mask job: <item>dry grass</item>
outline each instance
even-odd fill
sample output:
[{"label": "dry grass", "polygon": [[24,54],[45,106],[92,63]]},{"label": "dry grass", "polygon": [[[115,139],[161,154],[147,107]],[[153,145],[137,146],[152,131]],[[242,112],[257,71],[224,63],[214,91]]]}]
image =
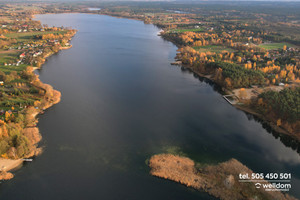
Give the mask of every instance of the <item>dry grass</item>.
[{"label": "dry grass", "polygon": [[230,160],[219,164],[198,169],[195,167],[195,163],[189,158],[167,154],[153,155],[149,162],[150,170],[151,175],[174,181],[196,189],[202,191],[206,191],[211,195],[224,200],[231,200],[235,199],[244,200],[254,199],[259,200],[272,200],[276,199],[281,200],[295,200],[295,198],[285,195],[280,192],[267,192],[262,189],[256,189],[254,183],[249,183],[239,182],[239,173],[247,173],[251,176],[252,171],[244,165],[235,159]]}]

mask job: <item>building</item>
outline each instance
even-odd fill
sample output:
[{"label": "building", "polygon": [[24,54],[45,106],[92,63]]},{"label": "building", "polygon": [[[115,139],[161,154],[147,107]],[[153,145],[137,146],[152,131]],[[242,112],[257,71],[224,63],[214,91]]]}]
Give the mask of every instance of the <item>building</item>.
[{"label": "building", "polygon": [[23,53],[18,57],[22,58],[25,57],[25,53]]}]

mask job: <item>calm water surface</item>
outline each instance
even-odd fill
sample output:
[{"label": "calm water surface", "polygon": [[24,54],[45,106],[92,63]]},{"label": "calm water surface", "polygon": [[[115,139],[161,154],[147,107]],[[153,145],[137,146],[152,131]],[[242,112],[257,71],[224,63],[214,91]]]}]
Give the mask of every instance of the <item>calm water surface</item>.
[{"label": "calm water surface", "polygon": [[139,21],[97,15],[79,14],[66,14],[52,15],[37,15],[37,19],[50,26],[70,26],[79,30],[72,42],[73,48],[62,51],[50,58],[39,72],[41,80],[52,85],[62,93],[62,101],[40,116],[39,128],[43,136],[44,153],[29,164],[15,172],[16,178],[0,185],[0,200],[43,200],[64,199],[68,200],[97,199],[181,199],[214,199],[205,194],[175,183],[150,176],[146,161],[153,154],[167,152],[183,153],[198,162],[215,163],[235,158],[257,172],[290,172],[293,177],[292,194],[299,198],[300,158],[297,152],[286,146],[263,128],[261,124],[250,118],[244,113],[229,105],[211,85],[200,80],[191,73],[169,64],[176,54],[176,47],[157,36],[159,29],[151,25],[146,25]]}]

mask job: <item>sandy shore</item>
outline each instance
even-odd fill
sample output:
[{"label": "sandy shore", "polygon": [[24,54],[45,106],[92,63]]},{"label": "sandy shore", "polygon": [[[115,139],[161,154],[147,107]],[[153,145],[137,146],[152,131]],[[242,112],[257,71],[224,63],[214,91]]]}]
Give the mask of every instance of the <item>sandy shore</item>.
[{"label": "sandy shore", "polygon": [[3,171],[9,171],[19,166],[23,163],[23,160],[21,159],[14,160],[10,159],[6,159],[0,158],[0,170]]},{"label": "sandy shore", "polygon": [[11,159],[6,159],[0,158],[0,180],[8,180],[13,178],[15,176],[10,172],[9,171],[14,169],[22,165],[23,161],[22,159],[13,160]]}]

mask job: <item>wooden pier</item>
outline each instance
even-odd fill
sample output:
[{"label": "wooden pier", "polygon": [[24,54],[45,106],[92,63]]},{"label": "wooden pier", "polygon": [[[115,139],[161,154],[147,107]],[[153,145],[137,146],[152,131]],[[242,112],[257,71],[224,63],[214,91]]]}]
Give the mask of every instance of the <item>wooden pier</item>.
[{"label": "wooden pier", "polygon": [[226,101],[232,105],[236,104],[236,102],[233,102],[228,99],[228,97],[233,97],[238,98],[233,94],[231,95],[223,95],[223,97]]}]

